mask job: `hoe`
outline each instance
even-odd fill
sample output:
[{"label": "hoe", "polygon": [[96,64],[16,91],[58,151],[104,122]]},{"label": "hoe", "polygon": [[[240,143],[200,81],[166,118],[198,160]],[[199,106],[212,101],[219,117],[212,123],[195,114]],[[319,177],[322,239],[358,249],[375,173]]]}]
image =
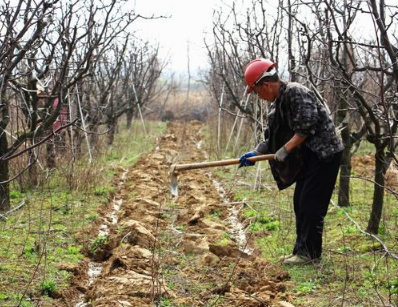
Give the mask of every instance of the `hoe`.
[{"label": "hoe", "polygon": [[[178,196],[178,180],[177,178],[178,172],[183,171],[195,169],[223,166],[239,164],[239,159],[228,159],[230,160],[225,160],[206,162],[187,164],[175,164],[171,165],[169,173],[170,173],[170,191],[173,196]],[[274,160],[274,154],[269,154],[267,155],[261,155],[248,158],[249,161],[254,162],[266,160]]]}]

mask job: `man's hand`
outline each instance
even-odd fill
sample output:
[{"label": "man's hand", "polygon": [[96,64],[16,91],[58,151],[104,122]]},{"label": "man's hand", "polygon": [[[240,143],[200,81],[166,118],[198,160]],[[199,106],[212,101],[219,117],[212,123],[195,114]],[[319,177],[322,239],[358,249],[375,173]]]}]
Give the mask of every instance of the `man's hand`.
[{"label": "man's hand", "polygon": [[282,146],[275,154],[275,160],[279,162],[284,162],[289,154],[290,152],[286,150],[285,146]]},{"label": "man's hand", "polygon": [[242,167],[251,166],[255,165],[255,162],[252,162],[247,159],[247,158],[252,157],[259,155],[260,154],[256,151],[250,151],[252,152],[248,152],[241,156],[239,160],[240,161],[239,168]]}]

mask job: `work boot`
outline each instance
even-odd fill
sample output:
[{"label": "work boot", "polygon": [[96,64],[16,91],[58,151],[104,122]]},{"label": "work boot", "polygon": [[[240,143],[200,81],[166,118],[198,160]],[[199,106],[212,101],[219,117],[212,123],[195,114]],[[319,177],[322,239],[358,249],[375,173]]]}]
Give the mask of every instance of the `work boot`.
[{"label": "work boot", "polygon": [[295,255],[291,257],[284,260],[283,263],[283,264],[288,265],[304,265],[313,263],[316,260],[313,260],[306,256],[300,255]]},{"label": "work boot", "polygon": [[284,261],[296,255],[290,254],[286,255],[284,255],[280,257],[279,258],[280,261]]}]

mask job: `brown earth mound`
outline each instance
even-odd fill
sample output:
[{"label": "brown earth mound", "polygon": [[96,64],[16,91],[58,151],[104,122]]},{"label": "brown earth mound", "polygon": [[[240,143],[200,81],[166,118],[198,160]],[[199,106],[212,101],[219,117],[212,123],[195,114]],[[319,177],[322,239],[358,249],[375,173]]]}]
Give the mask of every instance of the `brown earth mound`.
[{"label": "brown earth mound", "polygon": [[[355,173],[364,178],[370,180],[374,180],[375,170],[375,159],[374,155],[366,155],[364,156],[354,156],[352,159],[352,166]],[[390,166],[386,173],[385,180],[385,185],[387,189],[398,191],[398,167],[393,161]]]},{"label": "brown earth mound", "polygon": [[[229,214],[227,205],[221,198],[213,183],[211,173],[207,170],[193,170],[179,174],[179,198],[172,198],[169,192],[169,168],[172,163],[184,163],[204,161],[204,154],[198,147],[201,125],[198,121],[190,123],[171,123],[154,151],[144,156],[128,170],[114,198],[115,205],[109,205],[107,215],[103,214],[104,220],[107,226],[109,239],[96,253],[103,256],[92,255],[91,262],[95,259],[100,260],[101,272],[96,278],[89,278],[86,270],[78,270],[74,287],[64,293],[63,304],[69,306],[108,306],[231,306],[248,307],[271,306],[284,306],[289,299],[284,292],[286,287],[284,282],[289,276],[261,258],[242,251],[230,233],[230,227],[226,221]],[[81,293],[80,298],[76,297],[76,292]],[[224,243],[226,237],[230,238]]]}]

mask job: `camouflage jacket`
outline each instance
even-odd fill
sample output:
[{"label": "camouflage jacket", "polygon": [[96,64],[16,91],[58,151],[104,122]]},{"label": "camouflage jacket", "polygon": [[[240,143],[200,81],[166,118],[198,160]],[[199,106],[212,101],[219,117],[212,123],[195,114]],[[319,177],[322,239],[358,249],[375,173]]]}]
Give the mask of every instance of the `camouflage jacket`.
[{"label": "camouflage jacket", "polygon": [[[304,146],[306,146],[318,156],[322,160],[326,160],[344,149],[343,145],[335,130],[335,126],[324,105],[317,98],[314,93],[304,86],[298,83],[286,83],[281,80],[280,87],[280,97],[275,103],[271,104],[268,119],[269,124],[276,120],[284,122],[279,124],[287,125],[292,132],[307,137]],[[256,150],[263,153],[277,150],[280,148],[269,148],[270,143],[266,140],[257,146]],[[270,133],[273,134],[272,127]],[[285,137],[276,135],[276,137]],[[278,113],[278,117],[274,115]]]}]

